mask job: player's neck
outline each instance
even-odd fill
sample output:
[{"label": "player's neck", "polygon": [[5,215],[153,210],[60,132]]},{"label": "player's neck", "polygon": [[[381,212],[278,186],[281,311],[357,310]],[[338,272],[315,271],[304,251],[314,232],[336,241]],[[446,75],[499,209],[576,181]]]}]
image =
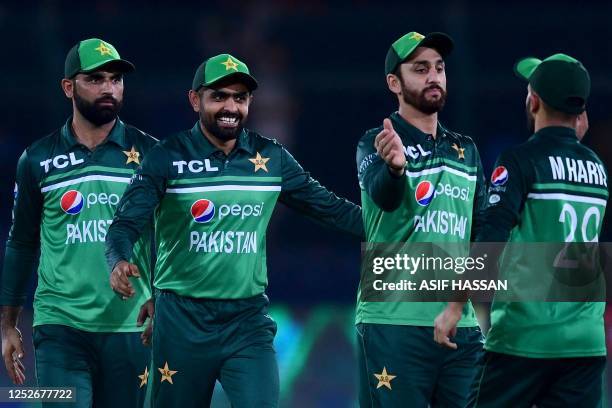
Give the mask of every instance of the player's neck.
[{"label": "player's neck", "polygon": [[92,150],[106,139],[116,122],[117,118],[103,125],[99,126],[93,124],[83,117],[78,110],[75,109],[73,113],[73,117],[71,125],[74,136],[80,144],[81,144]]},{"label": "player's neck", "polygon": [[558,118],[543,116],[536,116],[534,126],[535,133],[542,129],[548,127],[565,127],[575,129],[577,125],[576,120],[569,121]]},{"label": "player's neck", "polygon": [[434,140],[436,137],[438,120],[438,116],[437,112],[432,114],[426,114],[413,107],[414,106],[400,102],[399,113],[402,118],[424,133],[433,135]]},{"label": "player's neck", "polygon": [[236,138],[228,140],[223,140],[216,137],[212,134],[204,127],[200,121],[199,125],[203,134],[210,142],[214,146],[218,149],[222,151],[227,157],[232,150],[233,150],[236,144]]}]

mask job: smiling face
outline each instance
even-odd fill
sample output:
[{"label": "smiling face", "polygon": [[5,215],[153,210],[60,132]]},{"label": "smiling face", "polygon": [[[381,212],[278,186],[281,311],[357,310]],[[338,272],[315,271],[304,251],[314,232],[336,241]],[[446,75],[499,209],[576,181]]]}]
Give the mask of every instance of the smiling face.
[{"label": "smiling face", "polygon": [[445,64],[440,54],[432,48],[418,47],[413,53],[409,60],[403,63],[398,67],[396,75],[390,74],[387,78],[390,90],[401,97],[403,102],[426,114],[432,114],[440,111],[443,107],[446,101],[447,94],[446,89],[446,83]]},{"label": "smiling face", "polygon": [[197,92],[190,91],[190,100],[195,111],[199,112],[200,120],[205,129],[216,138],[225,141],[236,139],[240,133],[248,116],[248,110],[252,97],[247,87],[241,83],[233,83],[216,89],[210,88],[202,88]]},{"label": "smiling face", "polygon": [[121,109],[123,102],[123,91],[124,93],[123,74],[119,72],[101,71],[89,73],[82,73],[78,74],[72,79],[63,79],[62,84],[66,96],[73,99],[74,108],[88,121],[96,126],[101,126],[110,122],[116,119]]}]

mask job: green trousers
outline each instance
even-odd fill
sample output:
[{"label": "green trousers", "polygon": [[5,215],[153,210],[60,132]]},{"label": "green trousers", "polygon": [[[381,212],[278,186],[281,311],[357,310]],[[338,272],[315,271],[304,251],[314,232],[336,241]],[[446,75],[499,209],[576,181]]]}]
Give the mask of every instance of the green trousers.
[{"label": "green trousers", "polygon": [[216,379],[220,382],[234,408],[254,407],[261,408],[278,406],[279,390],[278,370],[273,342],[276,331],[276,324],[267,313],[268,299],[264,294],[249,299],[227,300],[197,299],[178,296],[171,292],[163,291],[156,298],[153,339],[152,397],[153,407],[209,407]]},{"label": "green trousers", "polygon": [[138,408],[143,406],[145,395],[146,385],[139,376],[143,375],[150,362],[151,350],[141,344],[140,333],[103,333],[87,332],[67,326],[57,325],[42,325],[34,327],[33,340],[35,351],[36,377],[39,387],[75,387],[76,402],[56,403],[43,403],[42,407],[59,408],[87,408],[91,407]]},{"label": "green trousers", "polygon": [[359,389],[360,407],[381,407],[385,408],[406,407],[424,408],[431,407],[465,407],[473,405],[476,393],[475,382],[481,368],[484,338],[479,327],[459,328],[453,340],[458,346],[457,351],[441,347],[433,339],[433,327],[378,324],[357,324],[357,343],[360,378]]},{"label": "green trousers", "polygon": [[603,375],[606,363],[606,357],[565,358],[549,359],[519,357],[486,351],[482,373],[477,384],[478,390],[476,406],[479,408],[500,407],[530,408],[536,404],[538,408],[559,407],[574,407],[593,408],[602,406]]}]

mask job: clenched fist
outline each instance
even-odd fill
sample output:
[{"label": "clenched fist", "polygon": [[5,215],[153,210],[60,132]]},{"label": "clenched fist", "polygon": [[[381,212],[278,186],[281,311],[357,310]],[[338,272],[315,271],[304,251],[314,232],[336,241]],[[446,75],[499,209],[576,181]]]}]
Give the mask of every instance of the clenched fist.
[{"label": "clenched fist", "polygon": [[405,151],[401,139],[394,129],[390,120],[387,117],[383,122],[383,130],[376,136],[374,144],[378,154],[385,162],[393,174],[400,176],[404,174],[404,170],[406,163]]}]

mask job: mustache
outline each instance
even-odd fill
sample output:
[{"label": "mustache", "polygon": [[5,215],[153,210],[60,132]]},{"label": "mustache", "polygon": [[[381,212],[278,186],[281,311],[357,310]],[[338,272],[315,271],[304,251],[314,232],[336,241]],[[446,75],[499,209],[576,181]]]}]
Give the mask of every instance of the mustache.
[{"label": "mustache", "polygon": [[111,96],[105,96],[95,100],[94,104],[98,104],[106,102],[110,102],[115,106],[119,103],[118,100]]},{"label": "mustache", "polygon": [[218,119],[222,117],[237,118],[240,122],[243,118],[243,117],[240,113],[227,111],[223,110],[225,111],[221,111],[216,114],[215,115],[215,119]]},{"label": "mustache", "polygon": [[424,93],[429,90],[438,90],[443,94],[446,92],[438,85],[434,85],[436,84],[432,85],[431,85],[425,88],[424,88],[422,92]]}]

